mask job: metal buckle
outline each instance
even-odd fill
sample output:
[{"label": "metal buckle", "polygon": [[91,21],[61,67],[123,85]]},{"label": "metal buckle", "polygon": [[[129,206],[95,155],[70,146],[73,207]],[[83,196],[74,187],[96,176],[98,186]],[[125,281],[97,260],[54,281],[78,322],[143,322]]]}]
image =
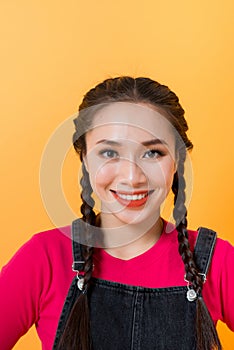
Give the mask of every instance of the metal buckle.
[{"label": "metal buckle", "polygon": [[79,272],[79,270],[77,270],[73,267],[75,267],[75,264],[83,264],[86,262],[84,261],[74,261],[72,264],[72,270],[75,272]]}]

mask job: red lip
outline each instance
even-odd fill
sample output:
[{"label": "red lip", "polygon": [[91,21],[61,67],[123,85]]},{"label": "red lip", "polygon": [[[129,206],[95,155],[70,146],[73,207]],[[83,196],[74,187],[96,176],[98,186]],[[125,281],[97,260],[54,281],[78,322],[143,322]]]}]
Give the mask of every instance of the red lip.
[{"label": "red lip", "polygon": [[[149,195],[154,191],[136,191],[129,193],[131,192],[120,191],[118,192],[111,190],[111,192],[115,199],[121,204],[126,207],[132,208],[139,207],[145,204],[147,201],[149,197]],[[142,194],[147,194],[144,198],[137,200],[126,200],[118,196],[118,193],[127,195]]]}]

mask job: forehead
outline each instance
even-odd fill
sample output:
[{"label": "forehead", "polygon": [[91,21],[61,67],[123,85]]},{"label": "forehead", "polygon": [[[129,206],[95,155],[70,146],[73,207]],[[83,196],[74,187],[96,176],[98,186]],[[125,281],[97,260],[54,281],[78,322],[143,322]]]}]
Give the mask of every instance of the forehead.
[{"label": "forehead", "polygon": [[158,111],[146,105],[126,102],[114,102],[104,107],[95,114],[91,128],[87,135],[87,142],[91,137],[94,142],[94,138],[102,137],[108,138],[135,139],[142,141],[149,138],[159,138],[171,143],[174,139],[173,127],[169,121]]}]

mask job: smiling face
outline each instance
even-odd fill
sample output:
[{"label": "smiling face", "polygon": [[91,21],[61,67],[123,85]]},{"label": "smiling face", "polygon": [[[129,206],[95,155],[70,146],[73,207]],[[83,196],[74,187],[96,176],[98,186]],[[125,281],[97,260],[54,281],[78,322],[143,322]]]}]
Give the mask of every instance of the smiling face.
[{"label": "smiling face", "polygon": [[176,169],[175,156],[175,138],[172,126],[164,116],[154,109],[146,105],[123,102],[114,102],[105,107],[96,114],[92,124],[92,129],[86,133],[86,147],[87,153],[84,159],[87,171],[88,171],[92,188],[101,202],[101,218],[107,227],[117,227],[127,224],[138,224],[148,220],[155,222],[160,214],[160,206],[170,190]]}]

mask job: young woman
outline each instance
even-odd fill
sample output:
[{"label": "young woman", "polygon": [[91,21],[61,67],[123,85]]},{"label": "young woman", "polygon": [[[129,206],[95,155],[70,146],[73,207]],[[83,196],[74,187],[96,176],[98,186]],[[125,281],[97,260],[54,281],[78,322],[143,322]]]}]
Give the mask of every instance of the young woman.
[{"label": "young woman", "polygon": [[[75,150],[79,153],[82,164],[81,192],[82,204],[81,208],[82,218],[73,222],[72,228],[57,229],[37,234],[19,250],[10,262],[3,268],[0,281],[1,304],[0,329],[1,350],[11,349],[18,339],[35,323],[44,350],[54,349],[83,350],[153,349],[160,350],[222,349],[214,325],[221,319],[234,331],[234,275],[234,248],[227,242],[217,238],[214,231],[202,228],[196,231],[187,230],[187,212],[185,204],[185,184],[184,171],[187,151],[193,147],[186,133],[188,129],[183,110],[176,95],[167,87],[147,78],[120,77],[105,80],[85,95],[75,122],[76,131],[73,137]],[[173,213],[175,226],[161,217],[161,208],[171,189],[174,195]],[[100,211],[96,209],[93,192],[100,203]],[[70,236],[72,235],[72,250]]]}]

